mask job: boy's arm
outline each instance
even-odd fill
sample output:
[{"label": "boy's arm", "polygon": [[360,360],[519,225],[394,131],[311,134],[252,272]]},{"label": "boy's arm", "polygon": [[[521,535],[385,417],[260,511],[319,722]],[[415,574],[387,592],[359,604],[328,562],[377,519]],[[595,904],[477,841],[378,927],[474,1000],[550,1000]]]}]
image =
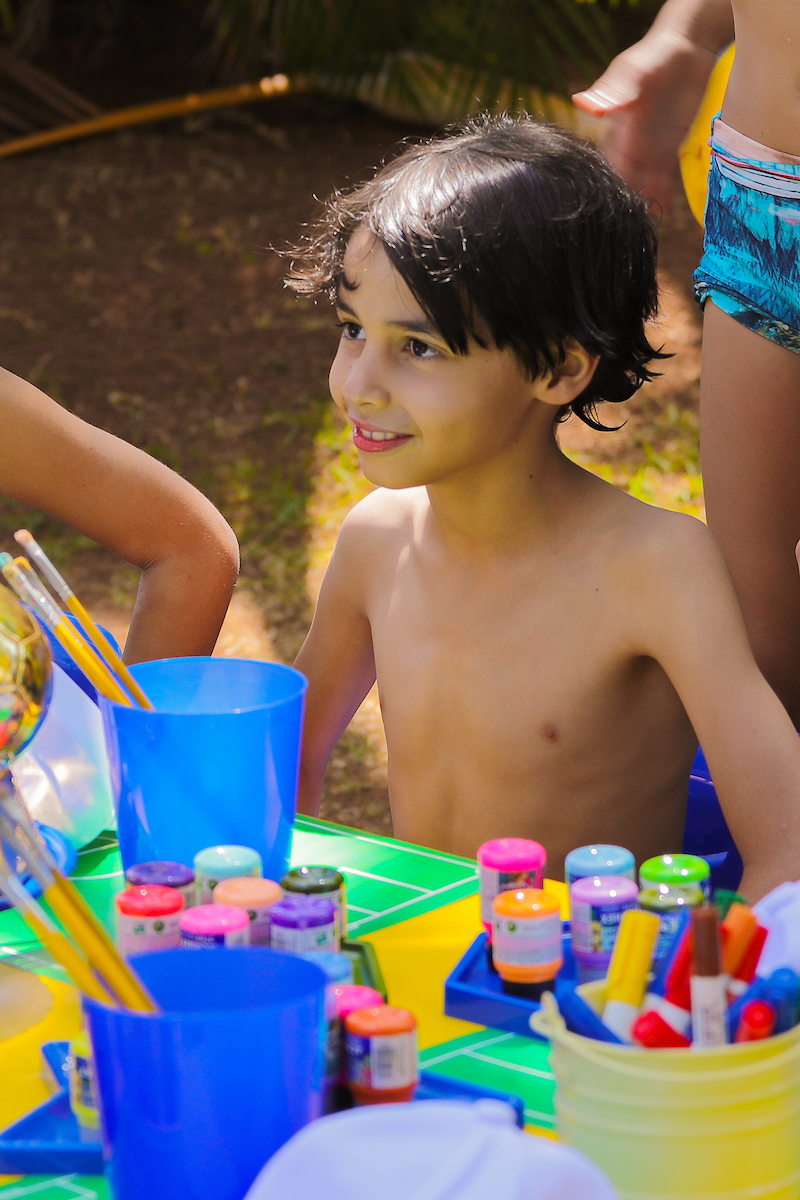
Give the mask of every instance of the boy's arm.
[{"label": "boy's arm", "polygon": [[674,193],[681,185],[677,154],[702,100],[717,55],[735,39],[731,0],[667,0],[644,38],[618,55],[592,87],[572,97],[580,109],[609,119],[609,137],[602,150],[630,186],[668,211]]},{"label": "boy's arm", "polygon": [[50,513],[143,571],[125,653],[128,663],[163,657],[211,654],[229,603],[238,570],[238,546],[233,532],[213,505],[184,479],[142,451],[74,416],[27,382],[0,368],[0,425],[3,451],[0,466],[0,492]]},{"label": "boy's arm", "polygon": [[726,819],[745,863],[741,889],[753,903],[781,882],[800,879],[800,740],[786,711],[761,674],[753,658],[735,592],[723,559],[710,533],[698,522],[682,517],[682,529],[662,540],[663,554],[653,547],[631,582],[640,599],[639,611],[648,626],[649,653],[661,663],[679,694],[703,748]]},{"label": "boy's arm", "polygon": [[369,558],[362,543],[356,515],[351,514],[344,523],[322,585],[312,626],[294,664],[310,681],[306,701],[297,811],[312,816],[318,816],[325,772],[331,752],[375,680],[375,668],[371,631],[364,604],[366,574]]}]

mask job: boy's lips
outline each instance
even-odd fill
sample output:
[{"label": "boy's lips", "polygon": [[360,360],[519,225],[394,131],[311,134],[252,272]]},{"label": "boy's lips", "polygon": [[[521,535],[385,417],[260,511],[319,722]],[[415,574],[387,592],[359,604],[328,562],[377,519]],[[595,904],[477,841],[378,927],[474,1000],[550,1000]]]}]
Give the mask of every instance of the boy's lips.
[{"label": "boy's lips", "polygon": [[354,423],[353,428],[353,442],[357,448],[371,453],[384,451],[394,448],[411,440],[413,435],[407,434],[399,434],[392,431],[378,429],[374,427],[367,427]]}]

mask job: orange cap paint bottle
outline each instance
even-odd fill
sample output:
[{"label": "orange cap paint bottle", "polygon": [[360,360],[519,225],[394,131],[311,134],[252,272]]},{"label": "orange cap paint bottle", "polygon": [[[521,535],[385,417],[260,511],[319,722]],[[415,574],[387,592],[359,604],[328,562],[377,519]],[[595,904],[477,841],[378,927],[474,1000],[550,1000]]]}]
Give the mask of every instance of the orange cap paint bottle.
[{"label": "orange cap paint bottle", "polygon": [[496,968],[502,980],[504,992],[537,1000],[543,991],[552,989],[552,983],[563,962],[562,939],[562,926],[559,901],[540,889],[525,888],[499,893],[493,900],[493,955]]},{"label": "orange cap paint bottle", "polygon": [[387,1005],[381,1005],[352,1011],[345,1020],[348,1081],[356,1104],[360,1105],[408,1101],[412,1100],[418,1081],[416,1020],[413,1014],[406,1010]]}]

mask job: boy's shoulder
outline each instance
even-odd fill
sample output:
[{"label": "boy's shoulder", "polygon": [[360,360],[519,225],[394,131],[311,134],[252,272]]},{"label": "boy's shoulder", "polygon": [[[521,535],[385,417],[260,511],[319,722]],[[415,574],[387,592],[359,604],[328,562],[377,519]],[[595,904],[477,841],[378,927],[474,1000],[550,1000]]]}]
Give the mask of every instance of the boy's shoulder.
[{"label": "boy's shoulder", "polygon": [[395,533],[401,536],[410,536],[415,521],[428,505],[427,490],[423,487],[401,489],[377,488],[356,504],[344,520],[342,527],[342,536],[360,542],[378,536],[384,541],[387,534]]}]

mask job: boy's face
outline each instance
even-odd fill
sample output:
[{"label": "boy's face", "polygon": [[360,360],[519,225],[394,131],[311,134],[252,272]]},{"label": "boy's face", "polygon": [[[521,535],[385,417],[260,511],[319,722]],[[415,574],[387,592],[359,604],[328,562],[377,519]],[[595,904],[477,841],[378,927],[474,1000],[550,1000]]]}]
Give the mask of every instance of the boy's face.
[{"label": "boy's face", "polygon": [[485,349],[472,342],[468,356],[458,356],[449,349],[391,263],[381,243],[368,232],[360,229],[350,239],[344,261],[346,285],[340,286],[336,312],[343,327],[340,344],[330,372],[330,388],[335,403],[351,423],[362,470],[372,483],[392,488],[428,485],[463,475],[502,457],[504,451],[518,444],[535,411],[544,408],[536,398],[536,385],[526,375],[511,349]]}]

